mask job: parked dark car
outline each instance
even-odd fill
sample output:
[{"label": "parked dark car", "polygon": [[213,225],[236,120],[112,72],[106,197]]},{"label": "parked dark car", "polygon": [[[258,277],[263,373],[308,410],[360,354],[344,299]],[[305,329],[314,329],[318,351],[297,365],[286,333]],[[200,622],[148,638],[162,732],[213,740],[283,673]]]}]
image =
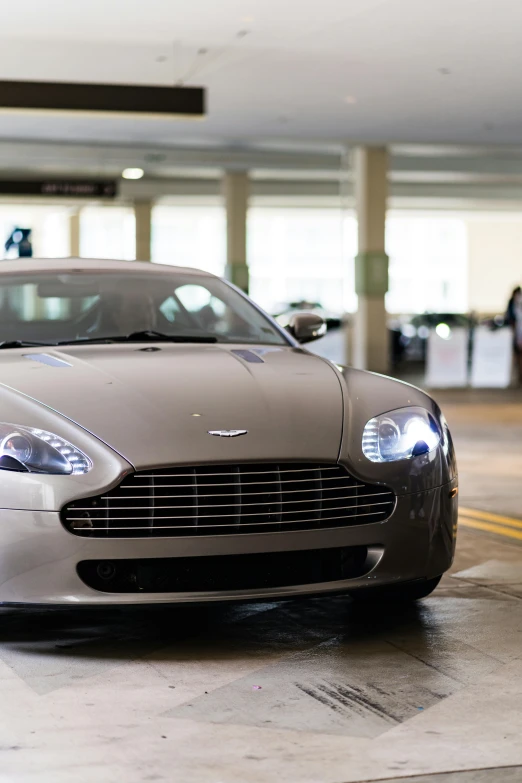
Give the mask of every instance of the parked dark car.
[{"label": "parked dark car", "polygon": [[427,354],[427,342],[431,331],[445,325],[451,329],[464,328],[469,330],[471,342],[474,324],[474,320],[469,314],[451,313],[425,313],[412,316],[406,320],[398,319],[394,322],[390,322],[389,326],[392,337],[392,352],[393,364],[397,365],[404,361],[420,362],[425,363]]}]

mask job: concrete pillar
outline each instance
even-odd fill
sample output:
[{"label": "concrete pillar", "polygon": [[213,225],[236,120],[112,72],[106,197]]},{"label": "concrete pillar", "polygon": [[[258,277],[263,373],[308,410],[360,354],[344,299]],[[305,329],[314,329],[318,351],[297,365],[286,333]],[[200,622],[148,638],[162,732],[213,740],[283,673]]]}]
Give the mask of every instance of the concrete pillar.
[{"label": "concrete pillar", "polygon": [[353,362],[356,367],[382,373],[388,372],[390,362],[385,297],[388,287],[388,258],[385,252],[385,230],[388,158],[386,149],[378,147],[363,147],[355,149],[354,158],[355,191],[358,226],[358,254],[355,261],[355,284],[359,302],[354,324]]},{"label": "concrete pillar", "polygon": [[247,260],[247,221],[249,186],[248,172],[240,172],[225,172],[223,182],[223,192],[226,210],[227,232],[227,260],[225,274],[226,278],[247,293],[249,286],[249,274]]},{"label": "concrete pillar", "polygon": [[71,258],[80,258],[80,210],[72,212],[69,216],[69,254]]},{"label": "concrete pillar", "polygon": [[151,261],[151,223],[153,202],[150,200],[140,200],[134,202],[136,242],[136,260],[141,261]]}]

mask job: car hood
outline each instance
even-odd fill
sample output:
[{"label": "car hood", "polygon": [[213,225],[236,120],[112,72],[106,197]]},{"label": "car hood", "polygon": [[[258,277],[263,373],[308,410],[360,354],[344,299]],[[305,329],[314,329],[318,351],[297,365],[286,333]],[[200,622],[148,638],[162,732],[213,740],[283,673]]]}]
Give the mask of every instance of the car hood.
[{"label": "car hood", "polygon": [[[343,401],[340,383],[334,368],[322,359],[296,348],[164,344],[158,345],[106,345],[77,346],[55,350],[36,349],[10,350],[0,355],[0,371],[3,385],[33,399],[79,425],[106,443],[137,468],[222,461],[302,460],[333,461],[338,459],[342,433]],[[210,436],[208,430],[248,430],[246,435],[234,438]],[[38,422],[24,421],[15,423],[39,426]]]}]

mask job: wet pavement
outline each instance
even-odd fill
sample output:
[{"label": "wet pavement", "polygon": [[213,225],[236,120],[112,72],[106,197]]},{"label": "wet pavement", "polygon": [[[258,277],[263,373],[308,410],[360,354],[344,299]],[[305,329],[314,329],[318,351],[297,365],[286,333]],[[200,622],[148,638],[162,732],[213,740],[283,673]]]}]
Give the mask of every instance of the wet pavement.
[{"label": "wet pavement", "polygon": [[[511,392],[507,397],[440,395],[456,438],[461,472],[461,499],[469,515],[460,529],[456,563],[432,597],[406,609],[360,607],[343,597],[238,606],[100,610],[3,610],[0,614],[0,783],[71,783],[165,781],[172,783],[356,783],[405,779],[413,783],[509,783],[522,780],[522,541],[499,530],[516,531],[521,469],[522,406]],[[490,530],[473,527],[476,511],[506,517],[508,523],[488,522]]]}]

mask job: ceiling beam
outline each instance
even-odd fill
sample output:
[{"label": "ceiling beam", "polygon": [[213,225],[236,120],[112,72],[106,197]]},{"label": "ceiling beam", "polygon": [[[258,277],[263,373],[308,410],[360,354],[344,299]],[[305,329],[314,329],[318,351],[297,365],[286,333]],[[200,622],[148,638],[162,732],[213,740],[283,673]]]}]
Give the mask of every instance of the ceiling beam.
[{"label": "ceiling beam", "polygon": [[38,142],[1,141],[0,146],[0,167],[23,164],[25,168],[56,164],[59,168],[91,166],[120,172],[124,167],[141,166],[148,170],[160,170],[165,167],[188,168],[200,167],[205,168],[250,170],[255,169],[296,170],[319,170],[336,171],[340,169],[341,154],[321,153],[303,150],[285,151],[258,148],[194,147],[180,147],[174,148],[71,144],[61,144]]},{"label": "ceiling beam", "polygon": [[[274,182],[288,180],[290,190],[302,189],[308,181],[324,182],[327,190],[338,190],[341,181],[349,183],[351,175],[341,148],[322,151],[301,149],[285,150],[259,147],[243,148],[217,147],[179,147],[175,148],[110,145],[64,144],[40,142],[0,141],[0,178],[71,177],[119,178],[123,168],[138,167],[145,169],[149,189],[155,183],[154,188],[160,193],[175,185],[178,179],[220,179],[223,170],[250,170],[256,187],[262,190],[264,181],[269,190]],[[485,187],[490,195],[497,189],[511,193],[522,184],[522,150],[491,150],[489,156],[481,150],[448,149],[445,155],[443,148],[432,149],[392,147],[390,159],[390,180],[392,189],[399,186],[426,187],[433,193],[445,188],[472,187],[476,190]],[[121,182],[122,192],[126,192],[126,183]],[[139,183],[132,183],[134,189]]]},{"label": "ceiling beam", "polygon": [[[454,201],[492,201],[496,200],[508,202],[522,201],[522,184],[514,186],[506,185],[486,185],[439,183],[435,184],[415,183],[392,183],[390,187],[390,197],[424,200],[435,199],[450,199]],[[353,189],[350,183],[340,189],[339,182],[312,180],[295,181],[287,180],[254,180],[251,184],[251,193],[253,198],[317,198],[319,203],[322,199],[328,199],[339,204],[339,207],[350,204],[353,197]],[[159,199],[170,196],[193,197],[220,197],[221,189],[219,179],[179,179],[149,180],[145,179],[134,182],[123,182],[120,191],[121,198],[128,200],[146,198]]]},{"label": "ceiling beam", "polygon": [[457,156],[445,156],[437,155],[432,157],[421,155],[399,155],[395,154],[391,155],[390,167],[393,172],[408,173],[428,173],[435,172],[439,174],[444,173],[451,175],[459,174],[464,175],[488,175],[494,177],[522,176],[522,154],[514,155],[507,155],[498,151],[487,156],[477,155],[468,153]]}]

